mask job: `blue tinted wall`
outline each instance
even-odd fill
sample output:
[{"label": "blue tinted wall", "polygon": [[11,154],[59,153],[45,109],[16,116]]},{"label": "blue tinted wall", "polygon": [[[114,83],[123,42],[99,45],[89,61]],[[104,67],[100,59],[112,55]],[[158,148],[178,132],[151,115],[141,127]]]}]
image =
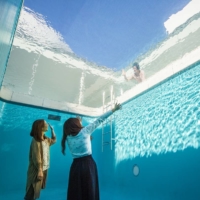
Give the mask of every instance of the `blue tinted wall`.
[{"label": "blue tinted wall", "polygon": [[6,67],[10,52],[14,36],[21,9],[23,2],[23,0],[0,0],[0,86],[1,86],[2,81]]},{"label": "blue tinted wall", "polygon": [[[102,160],[100,169],[104,188],[105,195],[109,195],[117,200],[124,199],[176,200],[200,199],[200,170],[200,112],[200,64],[197,63],[192,66],[172,77],[166,81],[140,95],[123,105],[123,109],[115,114],[115,146],[113,151],[107,150],[102,155]],[[133,167],[136,163],[141,171],[138,176],[133,176]]]},{"label": "blue tinted wall", "polygon": [[[98,167],[101,199],[124,200],[143,199],[158,200],[195,200],[200,199],[200,155],[200,91],[200,66],[198,62],[195,66],[191,67],[165,82],[126,103],[121,110],[115,113],[115,119],[113,125],[114,136],[116,140],[113,143],[113,151],[108,144],[102,153],[101,138],[102,129],[100,127],[94,132],[92,141],[93,155]],[[0,102],[0,158],[1,162],[0,169],[0,197],[7,200],[10,193],[16,194],[16,191],[20,191],[20,198],[24,195],[28,162],[28,156],[31,139],[29,135],[32,123],[35,119],[42,118],[51,123],[54,128],[57,135],[57,143],[51,147],[51,164],[48,178],[47,187],[42,193],[41,199],[65,199],[66,194],[69,170],[72,160],[69,150],[66,151],[66,156],[61,155],[61,147],[60,143],[62,135],[62,126],[65,120],[73,115],[64,113],[2,102]],[[48,120],[48,114],[52,114],[61,116],[61,121],[56,121]],[[133,171],[133,167],[136,163],[140,170],[139,176],[134,176]],[[94,120],[95,118],[83,117],[83,126]],[[53,198],[53,194],[58,196]],[[50,136],[49,131],[46,135]]]},{"label": "blue tinted wall", "polygon": [[[32,125],[33,121],[37,119],[43,119],[50,123],[54,128],[55,132],[57,136],[57,143],[51,147],[50,169],[49,170],[47,189],[40,194],[44,196],[46,191],[48,195],[50,195],[48,199],[54,198],[50,192],[49,194],[48,188],[56,195],[54,191],[62,189],[63,198],[62,196],[61,199],[65,199],[66,195],[68,178],[70,166],[72,162],[72,158],[68,148],[66,150],[66,156],[62,155],[61,150],[61,140],[62,136],[63,124],[68,117],[75,117],[75,115],[58,112],[32,107],[28,107],[17,104],[11,104],[4,102],[0,101],[0,138],[1,136],[0,145],[0,158],[1,162],[0,169],[0,199],[5,200],[3,199],[10,200],[16,197],[16,200],[23,198],[25,192],[26,180],[26,175],[28,167],[28,162],[29,150],[31,141],[30,132]],[[93,145],[94,143],[94,148],[93,152],[97,155],[94,157],[99,157],[101,146],[97,147],[100,145],[100,141],[96,139],[96,136],[94,136]],[[49,120],[48,117],[49,114],[58,115],[62,117],[60,121]],[[84,126],[95,118],[84,117],[82,122]],[[50,137],[51,135],[49,130],[46,135]],[[41,196],[41,198],[45,199],[45,197]],[[13,196],[10,196],[13,192]],[[19,196],[14,196],[16,194]],[[96,133],[93,134],[97,135]]]}]

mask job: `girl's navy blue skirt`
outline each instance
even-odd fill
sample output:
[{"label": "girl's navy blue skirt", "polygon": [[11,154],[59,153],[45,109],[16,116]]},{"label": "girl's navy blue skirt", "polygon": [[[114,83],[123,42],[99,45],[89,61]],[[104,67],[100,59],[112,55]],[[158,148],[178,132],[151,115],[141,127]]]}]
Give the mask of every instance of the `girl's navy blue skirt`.
[{"label": "girl's navy blue skirt", "polygon": [[91,155],[79,158],[75,158],[72,163],[70,170],[68,186],[67,200],[99,200],[99,190],[98,177],[97,168],[96,164]]}]

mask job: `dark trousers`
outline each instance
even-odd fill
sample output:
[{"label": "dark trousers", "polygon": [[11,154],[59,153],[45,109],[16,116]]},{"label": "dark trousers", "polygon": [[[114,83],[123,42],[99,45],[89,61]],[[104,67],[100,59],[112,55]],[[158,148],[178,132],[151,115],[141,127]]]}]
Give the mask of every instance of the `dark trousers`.
[{"label": "dark trousers", "polygon": [[67,200],[99,200],[99,191],[98,176],[96,164],[91,155],[79,158],[74,159],[70,169],[70,172],[68,186]]}]

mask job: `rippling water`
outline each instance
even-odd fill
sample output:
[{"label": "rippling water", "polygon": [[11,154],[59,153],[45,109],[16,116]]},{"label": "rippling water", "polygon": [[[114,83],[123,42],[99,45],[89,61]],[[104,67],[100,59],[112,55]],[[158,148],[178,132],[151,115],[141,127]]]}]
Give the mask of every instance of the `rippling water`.
[{"label": "rippling water", "polygon": [[[23,7],[20,17],[6,71],[2,85],[8,90],[16,94],[31,96],[35,98],[49,99],[61,103],[69,103],[86,106],[92,108],[98,108],[102,106],[102,94],[105,94],[105,103],[109,103],[110,99],[110,93],[112,87],[116,98],[123,93],[137,85],[137,81],[126,81],[121,74],[121,69],[117,71],[106,66],[100,66],[94,61],[84,58],[79,57],[70,47],[62,34],[52,26],[45,16],[27,7]],[[193,56],[193,52],[199,48],[200,44],[199,36],[200,34],[200,13],[197,13],[170,34],[166,35],[166,38],[159,42],[157,40],[153,41],[152,45],[142,51],[136,60],[140,63],[141,68],[145,71],[146,80],[153,75],[166,67],[172,66],[177,62],[181,62],[182,58],[186,55],[188,61]],[[131,61],[121,59],[121,63],[128,76],[132,74],[132,70],[130,67]],[[79,106],[76,111],[79,112]],[[22,57],[24,59],[18,59]]]},{"label": "rippling water", "polygon": [[[195,65],[197,66],[188,69],[174,77],[154,88],[135,98],[123,106],[123,109],[115,113],[115,135],[116,139],[115,148],[116,163],[126,159],[132,159],[138,156],[150,156],[153,154],[159,154],[169,152],[175,152],[179,150],[183,150],[188,147],[198,148],[200,145],[200,64]],[[2,132],[14,132],[21,129],[30,130],[33,120],[40,118],[47,119],[48,114],[57,114],[61,116],[61,121],[52,122],[52,125],[60,132],[65,119],[73,115],[53,111],[40,109],[33,107],[27,108],[23,106],[8,104],[0,101],[0,123]],[[13,146],[10,144],[4,144],[1,148],[2,151],[8,151]],[[83,117],[84,126],[95,119],[94,118]]]},{"label": "rippling water", "polygon": [[131,159],[137,156],[150,156],[153,154],[157,154],[169,152],[175,152],[179,150],[183,150],[188,147],[198,148],[200,145],[200,64],[183,72],[151,90],[150,90],[129,102],[128,104],[124,105],[122,110],[116,114],[115,134],[117,141],[115,146],[116,162],[126,159]]}]

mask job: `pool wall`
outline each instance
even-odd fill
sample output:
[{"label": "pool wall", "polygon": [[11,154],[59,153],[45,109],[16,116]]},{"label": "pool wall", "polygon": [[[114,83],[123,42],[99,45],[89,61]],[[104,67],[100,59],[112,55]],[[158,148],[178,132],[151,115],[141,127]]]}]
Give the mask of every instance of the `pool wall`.
[{"label": "pool wall", "polygon": [[[113,123],[113,135],[116,139],[113,143],[113,149],[111,150],[109,145],[104,146],[103,153],[101,140],[102,128],[100,127],[94,132],[92,141],[93,151],[93,156],[98,166],[101,198],[103,200],[111,199],[116,200],[126,199],[127,200],[137,199],[141,200],[145,199],[166,200],[195,200],[200,198],[199,182],[200,178],[200,148],[199,150],[200,141],[199,132],[200,134],[199,86],[200,76],[199,72],[200,66],[198,62],[194,67],[191,67],[154,88],[135,98],[123,105],[123,109],[115,113],[115,117]],[[0,158],[1,162],[0,179],[0,195],[1,199],[9,200],[9,194],[15,195],[19,190],[21,198],[24,194],[28,161],[28,155],[31,138],[29,135],[32,123],[35,119],[42,118],[50,122],[53,126],[57,135],[57,143],[51,149],[51,165],[48,178],[47,189],[43,191],[41,195],[42,199],[46,199],[53,198],[53,194],[58,199],[65,199],[68,179],[68,175],[72,159],[68,149],[65,157],[61,153],[60,143],[62,135],[62,126],[66,118],[75,115],[33,107],[28,107],[18,104],[13,104],[0,101]],[[60,115],[61,121],[48,120],[48,114]],[[134,176],[133,171],[133,166],[137,164],[140,170],[139,176]],[[87,117],[83,117],[83,126],[94,120],[94,118]],[[170,87],[174,88],[174,92],[169,90]],[[162,107],[161,101],[166,107]],[[162,91],[159,96],[158,91]],[[164,92],[164,90],[169,91],[169,93]],[[156,106],[158,102],[161,106]],[[107,129],[111,128],[108,124]],[[47,135],[51,136],[48,131]],[[149,104],[144,100],[148,100]]]}]

